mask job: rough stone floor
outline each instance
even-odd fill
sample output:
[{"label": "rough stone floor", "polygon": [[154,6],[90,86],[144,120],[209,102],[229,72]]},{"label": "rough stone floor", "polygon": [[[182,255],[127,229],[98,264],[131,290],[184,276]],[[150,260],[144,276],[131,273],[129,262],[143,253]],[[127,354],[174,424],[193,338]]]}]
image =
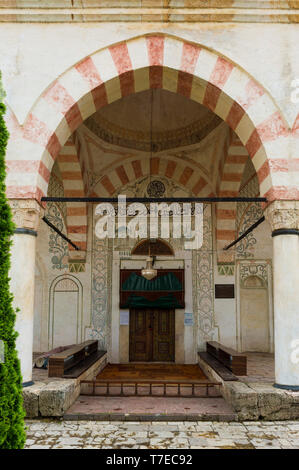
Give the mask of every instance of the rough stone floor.
[{"label": "rough stone floor", "polygon": [[158,449],[168,449],[175,448],[188,449],[192,448],[197,449],[206,448],[219,449],[290,448],[299,448],[299,421],[259,422],[228,423],[211,421],[203,422],[133,422],[115,421],[111,422],[95,421],[47,421],[27,420],[27,439],[26,448],[36,449],[41,448],[51,448],[56,449],[67,448],[122,449],[126,448],[139,449],[143,448]]}]

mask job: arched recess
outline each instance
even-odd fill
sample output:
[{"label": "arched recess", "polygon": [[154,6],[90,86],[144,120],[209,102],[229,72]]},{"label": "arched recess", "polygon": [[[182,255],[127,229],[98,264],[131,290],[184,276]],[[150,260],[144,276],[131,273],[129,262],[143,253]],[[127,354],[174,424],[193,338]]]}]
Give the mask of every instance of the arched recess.
[{"label": "arched recess", "polygon": [[259,275],[251,275],[244,279],[241,285],[240,294],[240,313],[241,327],[240,331],[241,335],[241,350],[244,351],[265,352],[269,352],[271,348],[270,339],[270,322],[268,294],[268,287],[266,282]]},{"label": "arched recess", "polygon": [[208,180],[207,176],[194,165],[190,162],[186,163],[183,159],[176,158],[164,155],[160,157],[153,157],[150,161],[150,168],[148,164],[148,160],[132,158],[126,160],[122,163],[110,168],[104,173],[96,184],[96,191],[94,195],[105,197],[112,196],[123,187],[128,184],[132,183],[143,177],[148,175],[162,177],[166,178],[173,181],[188,192],[192,192],[194,196],[206,197],[215,195],[211,184]]},{"label": "arched recess", "polygon": [[48,333],[49,349],[60,346],[78,343],[82,342],[83,304],[83,287],[80,281],[75,277],[71,275],[62,275],[55,278],[52,282],[50,287],[49,312],[49,324]]},{"label": "arched recess", "polygon": [[[235,133],[232,133],[231,140],[224,163],[223,170],[221,177],[219,192],[219,197],[238,197],[245,166],[249,155],[247,150]],[[235,253],[234,249],[225,251],[223,248],[231,243],[236,237],[236,225],[237,203],[228,203],[222,202],[217,204],[216,209],[216,232],[217,254],[217,259],[218,263],[233,263],[235,258]]]},{"label": "arched recess", "polygon": [[272,275],[272,268],[270,260],[237,260],[237,279],[236,283],[237,291],[237,345],[239,351],[273,352],[274,348],[274,333],[273,310]]},{"label": "arched recess", "polygon": [[[32,166],[31,175],[36,184],[34,197],[38,199],[47,192],[48,176],[54,161],[66,141],[82,122],[101,107],[130,94],[152,88],[161,88],[181,94],[209,108],[225,121],[235,132],[247,149],[255,167],[259,180],[261,195],[273,200],[276,196],[276,190],[273,184],[271,171],[276,159],[280,158],[285,138],[289,136],[289,130],[278,108],[267,91],[242,69],[228,59],[204,47],[173,37],[157,34],[150,34],[112,45],[90,55],[69,69],[49,86],[36,102],[26,120],[23,130],[24,149],[39,166]],[[280,186],[278,195],[287,199],[293,198],[295,189],[291,194],[289,186]],[[10,186],[10,192],[16,195],[24,193],[22,187],[18,185],[14,190]],[[285,171],[283,167],[277,169],[275,181],[279,181],[279,175]]]},{"label": "arched recess", "polygon": [[[84,197],[85,195],[83,176],[83,171],[80,160],[80,143],[73,134],[68,140],[61,150],[57,158],[58,165],[62,179],[65,197]],[[84,202],[66,202],[67,212],[67,228],[68,236],[80,249],[80,257],[76,252],[76,258],[84,259],[86,255],[87,243],[88,217],[87,219],[87,204]],[[72,258],[75,248],[69,244],[69,248],[70,258]]]}]

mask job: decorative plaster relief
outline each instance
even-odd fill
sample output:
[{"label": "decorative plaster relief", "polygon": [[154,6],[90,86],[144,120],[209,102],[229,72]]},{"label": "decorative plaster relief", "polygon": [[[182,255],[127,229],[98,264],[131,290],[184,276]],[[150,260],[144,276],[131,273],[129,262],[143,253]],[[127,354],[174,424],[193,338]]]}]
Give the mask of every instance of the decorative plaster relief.
[{"label": "decorative plaster relief", "polygon": [[206,205],[204,208],[203,244],[200,250],[193,250],[193,271],[192,275],[193,283],[193,294],[194,292],[193,303],[194,311],[198,319],[198,347],[203,348],[206,341],[213,339],[217,336],[217,325],[215,324],[214,311],[214,290],[213,267],[212,225],[211,209],[210,205]]},{"label": "decorative plaster relief", "polygon": [[217,266],[219,275],[230,276],[234,275],[234,271],[235,265],[231,263],[232,264],[226,263],[218,263]]},{"label": "decorative plaster relief", "polygon": [[17,200],[9,200],[9,204],[11,208],[13,221],[17,228],[22,228],[37,231],[39,224],[39,217],[41,216],[42,212],[41,206],[34,200],[25,200],[19,199]]},{"label": "decorative plaster relief", "polygon": [[85,272],[85,263],[78,263],[72,262],[70,263],[69,264],[69,271],[72,272],[77,273],[81,272]]},{"label": "decorative plaster relief", "polygon": [[111,277],[112,271],[111,267],[112,257],[110,252],[111,250],[111,244],[109,239],[99,240],[94,235],[93,247],[92,270],[92,283],[91,287],[92,291],[92,307],[91,320],[92,326],[88,337],[100,340],[99,341],[99,349],[107,350],[108,345],[110,341],[109,322],[108,315],[110,311],[111,295]]},{"label": "decorative plaster relief", "polygon": [[[68,268],[68,243],[63,239],[53,229],[49,228],[49,253],[53,254],[51,259],[52,265],[52,269],[56,269],[60,270]],[[60,211],[56,203],[48,203],[47,206],[46,216],[49,221],[58,228],[61,232],[66,234],[66,231],[64,221]]]},{"label": "decorative plaster relief", "polygon": [[277,200],[265,209],[265,216],[271,225],[272,231],[280,229],[299,229],[299,201],[279,201]]},{"label": "decorative plaster relief", "polygon": [[[263,212],[259,203],[253,203],[248,205],[240,225],[238,231],[238,236],[242,235],[247,229],[263,216]],[[250,232],[247,236],[242,239],[236,246],[236,253],[238,258],[254,258],[254,246],[256,245],[257,241],[254,235],[254,232]]]},{"label": "decorative plaster relief", "polygon": [[162,197],[164,194],[166,189],[165,186],[162,181],[156,180],[154,180],[150,182],[147,187],[147,192],[149,197]]},{"label": "decorative plaster relief", "polygon": [[259,277],[263,282],[264,286],[267,286],[268,282],[268,263],[266,262],[260,262],[260,263],[255,261],[255,262],[244,263],[240,264],[240,281],[241,287],[245,288],[247,287],[245,282],[248,277],[255,276]]}]

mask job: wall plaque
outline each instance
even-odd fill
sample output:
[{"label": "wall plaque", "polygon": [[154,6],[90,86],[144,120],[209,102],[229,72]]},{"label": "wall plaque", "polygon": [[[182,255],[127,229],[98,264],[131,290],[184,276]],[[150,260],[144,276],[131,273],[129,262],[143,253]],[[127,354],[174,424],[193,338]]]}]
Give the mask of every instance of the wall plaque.
[{"label": "wall plaque", "polygon": [[215,284],[215,297],[216,299],[221,298],[233,298],[235,297],[234,288],[234,284]]},{"label": "wall plaque", "polygon": [[129,325],[129,310],[120,310],[120,325]]},{"label": "wall plaque", "polygon": [[184,325],[187,326],[193,326],[194,324],[193,317],[193,313],[189,313],[185,312],[184,317]]}]

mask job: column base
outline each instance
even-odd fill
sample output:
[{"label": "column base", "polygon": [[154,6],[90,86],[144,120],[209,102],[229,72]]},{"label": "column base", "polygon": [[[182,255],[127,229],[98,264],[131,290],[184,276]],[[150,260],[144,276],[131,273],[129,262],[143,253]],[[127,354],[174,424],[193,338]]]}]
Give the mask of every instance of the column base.
[{"label": "column base", "polygon": [[34,382],[32,381],[29,381],[22,383],[23,388],[34,385]]},{"label": "column base", "polygon": [[274,386],[275,388],[287,390],[294,391],[299,391],[299,385],[283,385],[275,383]]}]

